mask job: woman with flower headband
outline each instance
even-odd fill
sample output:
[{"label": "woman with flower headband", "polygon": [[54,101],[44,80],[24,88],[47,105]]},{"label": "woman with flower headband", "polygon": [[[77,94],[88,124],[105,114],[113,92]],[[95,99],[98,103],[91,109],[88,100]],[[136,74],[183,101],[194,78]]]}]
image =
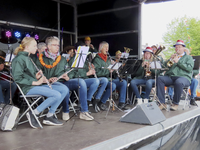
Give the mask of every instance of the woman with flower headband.
[{"label": "woman with flower headband", "polygon": [[[81,84],[77,84],[80,83],[81,79],[77,80],[70,79],[67,74],[64,73],[69,69],[67,68],[68,64],[66,60],[63,56],[60,55],[59,50],[59,40],[57,37],[53,36],[52,37],[48,37],[45,42],[46,42],[47,48],[42,54],[40,54],[39,58],[36,62],[42,69],[45,75],[50,82],[54,84],[54,82],[58,80],[58,77],[62,76],[62,77],[59,81],[62,83],[69,83],[70,85],[74,85],[78,90],[78,85],[80,86],[80,100],[81,108],[80,119],[87,120],[92,120],[94,119],[88,112],[87,98],[83,98],[87,96],[87,87],[85,86],[81,86],[83,85]],[[63,101],[62,106],[63,104],[63,108],[62,119],[66,121],[69,119],[69,105],[68,107],[69,99],[69,95],[67,95]],[[68,87],[71,91],[72,90],[71,86]],[[85,85],[85,81],[84,84]]]},{"label": "woman with flower headband", "polygon": [[[19,47],[16,48],[15,53],[17,56],[13,59],[12,64],[12,71],[13,77],[15,81],[21,88],[24,94],[29,95],[42,95],[46,97],[47,97],[46,100],[41,103],[38,107],[33,110],[36,116],[40,114],[43,110],[49,107],[50,107],[49,111],[43,121],[43,124],[52,125],[58,126],[63,124],[62,122],[58,121],[54,114],[57,108],[63,100],[66,95],[69,95],[69,91],[67,87],[60,83],[53,84],[52,87],[53,89],[49,88],[49,87],[46,83],[45,85],[47,78],[43,75],[42,77],[42,71],[37,71],[36,67],[34,65],[31,61],[30,53],[31,54],[35,54],[35,53],[37,49],[37,43],[34,38],[30,37],[25,37],[22,41]],[[39,126],[33,115],[31,111],[30,111],[26,114],[30,124],[33,128],[38,128]]]}]

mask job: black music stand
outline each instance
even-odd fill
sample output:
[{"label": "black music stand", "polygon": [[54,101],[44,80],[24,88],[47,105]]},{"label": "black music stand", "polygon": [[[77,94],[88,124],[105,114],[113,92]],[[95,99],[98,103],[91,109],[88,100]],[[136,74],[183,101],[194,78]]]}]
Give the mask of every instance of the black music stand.
[{"label": "black music stand", "polygon": [[200,56],[192,56],[194,60],[194,65],[193,70],[199,70],[200,64]]}]

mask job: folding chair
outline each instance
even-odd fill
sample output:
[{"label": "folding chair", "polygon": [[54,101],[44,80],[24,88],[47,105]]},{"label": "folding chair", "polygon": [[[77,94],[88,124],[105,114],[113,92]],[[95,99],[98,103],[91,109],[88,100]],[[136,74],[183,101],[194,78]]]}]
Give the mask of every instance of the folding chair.
[{"label": "folding chair", "polygon": [[[182,109],[184,110],[186,106],[186,105],[190,108],[191,107],[189,98],[188,98],[190,86],[187,86],[183,88],[183,91],[185,95],[184,104],[184,105]],[[169,87],[174,88],[174,85],[171,85],[167,87],[166,93],[166,97],[168,97],[168,99],[172,105],[172,101],[169,95],[168,90]]]},{"label": "folding chair", "polygon": [[[20,92],[21,93],[20,98],[23,98],[24,102],[27,104],[28,108],[20,115],[19,120],[19,121],[24,117],[26,113],[30,110],[38,123],[41,129],[42,128],[43,128],[40,122],[36,116],[33,110],[33,107],[37,106],[38,101],[42,99],[43,100],[45,100],[44,96],[40,95],[24,95],[24,94],[19,85],[16,83],[17,86]],[[19,122],[18,125],[28,122],[28,120],[24,120],[26,121]]]},{"label": "folding chair", "polygon": [[74,103],[75,105],[78,100],[79,102],[79,98],[75,90],[71,91],[70,92],[70,96],[71,98],[71,94],[74,93],[75,97],[75,101],[74,99],[73,103],[69,97],[69,101],[70,105],[69,110],[72,110],[77,116],[76,109],[74,107]]}]

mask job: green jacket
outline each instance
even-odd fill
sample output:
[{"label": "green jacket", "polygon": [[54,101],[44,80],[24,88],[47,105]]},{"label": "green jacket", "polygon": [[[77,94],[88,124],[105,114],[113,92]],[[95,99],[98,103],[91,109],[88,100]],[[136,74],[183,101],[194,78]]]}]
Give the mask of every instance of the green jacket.
[{"label": "green jacket", "polygon": [[28,52],[19,52],[16,57],[12,60],[12,75],[16,83],[19,84],[19,85],[22,90],[24,94],[27,94],[30,89],[34,87],[32,84],[33,81],[37,81],[36,76],[35,76],[37,72],[38,72],[28,56]]},{"label": "green jacket", "polygon": [[109,57],[106,62],[97,54],[93,60],[92,62],[95,67],[95,69],[97,77],[105,77],[109,78],[110,74],[110,71],[107,69],[106,69],[111,63]]},{"label": "green jacket", "polygon": [[[142,67],[142,64],[141,64],[135,75],[136,76],[132,79],[140,79],[145,78],[146,72],[145,67]],[[159,76],[161,74],[161,70],[157,69],[155,72],[155,69],[150,69],[151,73],[151,76],[148,78],[154,79],[155,75],[156,72],[156,76]]]},{"label": "green jacket", "polygon": [[[89,63],[87,60],[87,58],[84,64],[83,68],[75,69],[72,71],[71,71],[69,75],[68,75],[70,79],[73,78],[81,78],[85,79],[90,78],[85,74],[89,71],[88,64],[89,66],[88,62]],[[72,66],[72,64],[74,60],[75,56],[73,57],[69,60],[69,66]]]},{"label": "green jacket", "polygon": [[[38,58],[36,61],[36,64],[38,67],[39,68],[43,71],[44,75],[47,79],[50,79],[52,77],[58,77],[65,73],[68,69],[67,66],[68,68],[68,64],[66,60],[63,56],[61,56],[61,60],[60,61],[55,67],[51,68],[47,68],[41,65],[41,64]],[[43,59],[44,63],[48,65],[52,65],[55,61],[53,59],[46,57],[43,53]],[[60,81],[64,80],[65,79],[60,79]]]},{"label": "green jacket", "polygon": [[186,54],[180,58],[178,62],[179,63],[175,63],[171,66],[173,67],[168,67],[167,64],[167,62],[170,60],[165,61],[165,63],[164,63],[167,68],[169,68],[170,69],[166,71],[165,76],[178,76],[187,78],[191,83],[192,74],[194,65],[194,61],[192,57],[192,56]]}]

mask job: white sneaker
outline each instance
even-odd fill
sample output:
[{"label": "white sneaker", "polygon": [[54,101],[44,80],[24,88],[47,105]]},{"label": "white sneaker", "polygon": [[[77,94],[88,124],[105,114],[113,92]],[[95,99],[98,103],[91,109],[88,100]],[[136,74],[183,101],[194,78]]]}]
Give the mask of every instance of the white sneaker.
[{"label": "white sneaker", "polygon": [[137,102],[139,102],[137,104],[139,105],[143,103],[142,98],[137,98]]},{"label": "white sneaker", "polygon": [[69,118],[69,113],[64,113],[63,111],[62,116],[62,120],[66,121],[69,120],[70,116]]},{"label": "white sneaker", "polygon": [[79,119],[87,120],[87,121],[95,119],[87,112],[81,112],[79,117],[81,118]]},{"label": "white sneaker", "polygon": [[149,101],[149,99],[145,98],[144,101],[144,103],[148,103]]}]

